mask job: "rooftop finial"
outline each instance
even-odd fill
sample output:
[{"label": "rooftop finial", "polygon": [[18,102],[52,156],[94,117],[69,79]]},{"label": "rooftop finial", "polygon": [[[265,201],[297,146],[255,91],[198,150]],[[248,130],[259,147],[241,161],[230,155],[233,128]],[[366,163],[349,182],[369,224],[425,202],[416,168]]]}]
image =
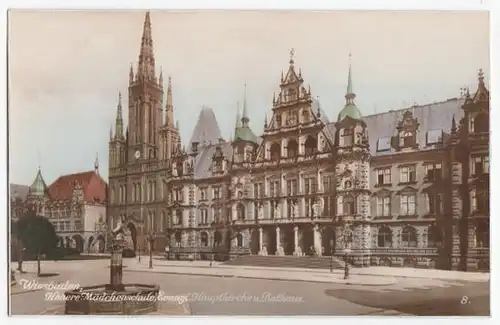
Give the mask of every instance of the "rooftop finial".
[{"label": "rooftop finial", "polygon": [[244,97],[242,115],[241,120],[243,128],[244,127],[248,126],[249,119],[248,116],[247,108],[246,89],[246,81],[244,84]]},{"label": "rooftop finial", "polygon": [[98,152],[96,152],[96,156],[94,164],[95,172],[98,173],[99,171],[99,165],[98,156]]},{"label": "rooftop finial", "polygon": [[479,83],[480,85],[484,85],[484,73],[482,69],[480,68],[478,72],[478,77]]},{"label": "rooftop finial", "polygon": [[295,49],[293,48],[291,48],[290,51],[290,64],[293,64],[294,62]]}]

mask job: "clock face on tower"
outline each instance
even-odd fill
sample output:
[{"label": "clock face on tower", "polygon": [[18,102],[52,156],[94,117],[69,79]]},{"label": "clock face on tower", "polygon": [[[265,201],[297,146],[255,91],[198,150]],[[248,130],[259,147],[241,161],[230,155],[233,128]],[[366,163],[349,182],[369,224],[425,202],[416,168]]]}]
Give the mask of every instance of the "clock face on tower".
[{"label": "clock face on tower", "polygon": [[141,155],[139,150],[137,150],[134,155],[135,158],[138,159],[139,159]]}]

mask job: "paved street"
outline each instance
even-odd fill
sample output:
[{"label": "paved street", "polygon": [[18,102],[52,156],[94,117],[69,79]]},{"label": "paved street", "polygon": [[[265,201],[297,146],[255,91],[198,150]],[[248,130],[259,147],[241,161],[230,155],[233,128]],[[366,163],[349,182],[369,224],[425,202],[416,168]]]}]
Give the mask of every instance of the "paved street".
[{"label": "paved street", "polygon": [[[404,314],[431,315],[442,314],[479,315],[489,314],[489,299],[488,282],[480,283],[469,283],[453,281],[425,281],[426,290],[422,288],[424,282],[420,279],[402,279],[396,284],[384,286],[365,286],[347,285],[336,283],[320,283],[276,281],[261,279],[249,279],[229,277],[215,277],[178,275],[144,272],[130,272],[125,267],[124,282],[137,282],[156,283],[168,295],[186,295],[191,299],[190,310],[192,315],[353,315],[399,315]],[[99,261],[53,262],[41,266],[43,272],[60,272],[58,276],[39,279],[38,283],[61,282],[68,281],[82,285],[107,283],[109,275],[108,261]],[[56,306],[62,302],[45,301],[43,291],[24,292],[18,288],[12,296],[12,314],[39,314],[48,308]],[[469,296],[471,302],[461,306],[460,300],[464,294]],[[29,273],[24,277],[29,278],[35,269],[34,264],[26,266]],[[447,299],[456,305],[445,304],[443,299]],[[24,276],[17,275],[18,280]],[[155,271],[162,268],[156,266]]]}]

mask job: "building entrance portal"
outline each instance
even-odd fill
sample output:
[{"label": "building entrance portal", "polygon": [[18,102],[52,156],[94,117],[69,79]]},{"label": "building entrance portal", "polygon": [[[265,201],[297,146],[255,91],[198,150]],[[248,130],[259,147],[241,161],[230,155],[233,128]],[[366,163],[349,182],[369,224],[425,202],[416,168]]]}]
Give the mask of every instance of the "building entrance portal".
[{"label": "building entrance portal", "polygon": [[313,251],[314,239],[313,227],[307,226],[303,229],[302,234],[302,252],[306,255],[312,255]]},{"label": "building entrance portal", "polygon": [[251,236],[251,253],[252,255],[256,255],[258,254],[260,249],[259,244],[260,239],[259,236],[259,231],[260,230],[256,229],[252,231]]},{"label": "building entrance portal", "polygon": [[276,232],[275,228],[269,228],[267,231],[267,251],[268,255],[275,255],[276,251],[277,238],[276,237]]},{"label": "building entrance portal", "polygon": [[335,229],[331,227],[328,227],[323,230],[322,235],[322,246],[324,249],[323,255],[328,256],[332,256],[330,255],[335,254],[335,244],[336,240],[335,235]]},{"label": "building entrance portal", "polygon": [[293,227],[283,227],[282,230],[282,237],[283,235],[282,245],[284,252],[285,255],[293,255],[295,248],[294,242],[295,240],[294,236],[295,236]]}]

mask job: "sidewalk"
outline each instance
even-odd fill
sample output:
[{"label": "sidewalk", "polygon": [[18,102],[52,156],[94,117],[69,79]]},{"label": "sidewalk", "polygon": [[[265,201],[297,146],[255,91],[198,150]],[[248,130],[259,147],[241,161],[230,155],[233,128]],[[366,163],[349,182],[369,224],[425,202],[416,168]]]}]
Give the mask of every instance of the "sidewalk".
[{"label": "sidewalk", "polygon": [[[426,279],[453,280],[477,282],[487,282],[490,278],[490,273],[470,272],[455,271],[431,269],[422,269],[399,267],[372,266],[364,268],[350,268],[350,274],[355,275],[403,278]],[[330,274],[330,270],[326,269],[292,268],[260,267],[262,266],[239,266],[225,265],[219,262],[214,262],[211,268],[232,269],[260,270],[284,272],[299,272],[323,274]],[[154,258],[153,261],[154,266],[182,267],[199,268],[210,268],[210,261],[174,261]],[[334,269],[333,274],[343,274],[344,271],[340,269]],[[146,260],[143,264],[148,265]]]},{"label": "sidewalk", "polygon": [[396,278],[389,276],[385,277],[368,275],[361,275],[351,274],[348,280],[344,280],[342,270],[336,270],[331,274],[328,272],[315,272],[309,269],[306,270],[302,269],[289,269],[285,270],[280,268],[253,268],[229,266],[214,263],[212,267],[209,266],[209,262],[181,262],[173,264],[171,260],[162,262],[157,260],[153,262],[153,269],[149,269],[147,260],[140,263],[136,260],[126,260],[125,265],[124,272],[148,272],[166,274],[195,275],[202,276],[229,277],[253,279],[260,279],[307,282],[330,283],[336,283],[350,285],[373,286],[385,286],[397,283]]}]

